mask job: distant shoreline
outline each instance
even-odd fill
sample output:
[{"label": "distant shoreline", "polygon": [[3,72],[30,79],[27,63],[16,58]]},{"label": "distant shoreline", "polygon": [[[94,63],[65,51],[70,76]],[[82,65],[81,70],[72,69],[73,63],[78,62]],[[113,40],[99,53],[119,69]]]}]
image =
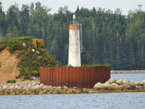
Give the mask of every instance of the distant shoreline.
[{"label": "distant shoreline", "polygon": [[124,74],[137,73],[145,73],[145,70],[111,70],[111,73],[114,74]]}]

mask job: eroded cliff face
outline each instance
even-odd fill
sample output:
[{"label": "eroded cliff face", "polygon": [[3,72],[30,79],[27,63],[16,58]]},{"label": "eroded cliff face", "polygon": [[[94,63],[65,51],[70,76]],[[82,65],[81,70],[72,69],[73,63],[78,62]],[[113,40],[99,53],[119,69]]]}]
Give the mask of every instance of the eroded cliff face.
[{"label": "eroded cliff face", "polygon": [[6,47],[5,49],[0,52],[0,82],[6,82],[8,80],[16,80],[16,76],[18,76],[20,72],[19,67],[18,69],[17,65],[19,61],[19,59],[17,57],[17,53],[15,53],[11,54]]}]

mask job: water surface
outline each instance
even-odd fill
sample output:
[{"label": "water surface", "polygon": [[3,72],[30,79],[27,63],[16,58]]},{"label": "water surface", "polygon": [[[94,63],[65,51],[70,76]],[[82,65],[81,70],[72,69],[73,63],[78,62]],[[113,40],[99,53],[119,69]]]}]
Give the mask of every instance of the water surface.
[{"label": "water surface", "polygon": [[105,94],[76,94],[67,95],[69,94],[63,95],[30,95],[12,96],[0,96],[0,109],[144,109],[145,107],[145,93],[109,93]]},{"label": "water surface", "polygon": [[137,74],[138,73],[133,73],[131,74],[111,74],[111,78],[116,79],[121,78],[126,79],[130,81],[134,81],[139,82],[143,80],[145,80],[145,73],[141,73]]}]

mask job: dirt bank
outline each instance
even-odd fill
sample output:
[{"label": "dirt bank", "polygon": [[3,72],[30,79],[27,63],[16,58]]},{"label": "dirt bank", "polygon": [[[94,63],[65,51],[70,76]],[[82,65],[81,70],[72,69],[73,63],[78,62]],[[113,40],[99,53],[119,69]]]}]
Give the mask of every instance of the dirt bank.
[{"label": "dirt bank", "polygon": [[19,79],[16,79],[16,76],[18,76],[20,72],[19,67],[18,69],[17,65],[19,61],[19,59],[17,57],[16,53],[12,54],[9,52],[7,48],[6,48],[0,52],[0,82],[4,82],[8,80],[15,80],[13,79],[17,80]]}]

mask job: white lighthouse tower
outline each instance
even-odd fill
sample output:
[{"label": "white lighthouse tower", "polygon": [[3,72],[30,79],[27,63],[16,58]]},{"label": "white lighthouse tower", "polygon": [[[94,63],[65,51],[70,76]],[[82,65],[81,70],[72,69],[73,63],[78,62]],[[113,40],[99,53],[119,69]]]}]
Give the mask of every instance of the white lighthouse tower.
[{"label": "white lighthouse tower", "polygon": [[69,50],[68,61],[68,65],[70,65],[76,67],[80,67],[81,65],[81,42],[82,34],[81,36],[82,30],[82,25],[80,24],[76,21],[75,20],[75,15],[73,15],[73,22],[72,20],[69,26]]}]

